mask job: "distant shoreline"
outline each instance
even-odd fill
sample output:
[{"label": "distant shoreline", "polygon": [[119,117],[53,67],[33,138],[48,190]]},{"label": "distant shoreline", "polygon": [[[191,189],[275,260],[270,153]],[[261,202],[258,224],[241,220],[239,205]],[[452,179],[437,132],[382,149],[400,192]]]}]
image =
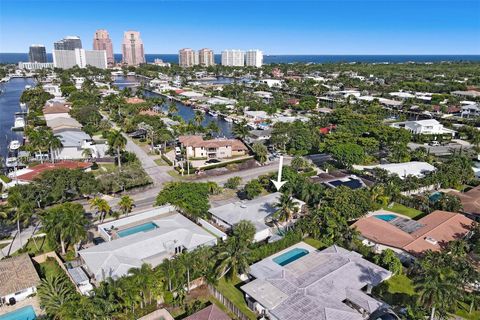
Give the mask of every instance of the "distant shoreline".
[{"label": "distant shoreline", "polygon": [[[293,55],[272,54],[268,55],[264,55],[264,64],[281,63],[338,63],[342,62],[347,63],[357,62],[362,63],[395,63],[416,62],[421,63],[450,61],[448,62],[480,62],[480,54],[476,55],[424,55],[420,54],[416,55],[352,55]],[[21,61],[28,61],[28,53],[0,53],[0,63],[17,63]],[[161,59],[165,62],[178,63],[178,54],[145,54],[147,62],[152,62],[156,59]],[[215,54],[215,62],[219,64],[221,60],[220,54]],[[121,61],[121,54],[115,54],[115,61]],[[52,63],[52,58],[51,53],[47,53],[47,59]]]}]

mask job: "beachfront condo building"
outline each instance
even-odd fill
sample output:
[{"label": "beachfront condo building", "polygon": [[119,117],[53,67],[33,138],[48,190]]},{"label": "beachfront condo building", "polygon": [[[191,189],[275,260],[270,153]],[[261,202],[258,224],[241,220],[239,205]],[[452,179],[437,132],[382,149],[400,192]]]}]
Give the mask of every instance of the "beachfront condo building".
[{"label": "beachfront condo building", "polygon": [[47,59],[46,50],[44,45],[34,44],[29,47],[29,62],[35,63],[46,63]]},{"label": "beachfront condo building", "polygon": [[240,50],[223,50],[221,56],[221,62],[223,66],[244,66],[245,62],[245,52]]},{"label": "beachfront condo building", "polygon": [[123,42],[122,46],[123,62],[125,64],[133,66],[136,66],[140,64],[145,63],[145,59],[144,48],[143,42],[140,36],[140,32],[136,31],[125,31],[124,34]]},{"label": "beachfront condo building", "polygon": [[95,32],[93,42],[93,49],[96,50],[104,50],[106,51],[107,59],[107,63],[109,66],[113,66],[114,64],[113,46],[108,31],[103,29],[100,29]]},{"label": "beachfront condo building", "polygon": [[182,67],[191,67],[195,65],[198,65],[199,58],[198,57],[198,52],[196,52],[190,48],[184,48],[180,50],[179,51],[179,65]]},{"label": "beachfront condo building", "polygon": [[249,50],[247,51],[245,56],[246,58],[246,66],[251,66],[259,68],[262,67],[263,63],[263,52],[257,49],[255,50]]},{"label": "beachfront condo building", "polygon": [[88,65],[102,69],[107,69],[107,55],[105,50],[95,50],[75,49],[73,50],[53,50],[53,61],[54,67],[64,69],[68,69],[77,66],[81,68],[85,68]]},{"label": "beachfront condo building", "polygon": [[199,64],[203,66],[212,66],[215,64],[214,59],[214,54],[213,50],[207,48],[203,48],[198,51],[199,60]]}]

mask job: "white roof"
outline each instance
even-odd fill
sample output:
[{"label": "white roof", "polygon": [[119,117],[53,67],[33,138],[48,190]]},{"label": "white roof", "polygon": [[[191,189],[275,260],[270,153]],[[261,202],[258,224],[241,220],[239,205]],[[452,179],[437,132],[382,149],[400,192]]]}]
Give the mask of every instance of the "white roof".
[{"label": "white roof", "polygon": [[[359,254],[334,245],[320,252],[305,243],[300,242],[251,266],[250,274],[256,279],[241,287],[247,294],[266,308],[278,320],[360,320],[365,318],[360,313],[342,301],[348,300],[363,308],[370,314],[385,304],[373,298],[362,291],[365,286],[370,285],[375,286],[391,276],[391,272],[364,259]],[[283,266],[273,260],[292,250],[303,250],[309,253]]]},{"label": "white roof", "polygon": [[183,92],[179,95],[182,95],[188,97],[200,97],[204,95],[202,94],[197,92],[191,91],[185,91],[187,92]]},{"label": "white roof", "polygon": [[392,174],[398,175],[400,178],[404,179],[405,177],[410,175],[418,177],[422,177],[427,173],[437,170],[434,166],[428,163],[424,162],[413,161],[413,162],[398,163],[382,164],[367,166],[362,166],[354,165],[353,168],[359,170],[378,168],[383,169]]},{"label": "white roof", "polygon": [[215,237],[197,225],[180,214],[176,214],[151,219],[151,221],[159,227],[151,231],[137,233],[79,251],[80,255],[88,268],[98,281],[104,280],[109,277],[116,278],[126,275],[131,268],[138,268],[144,263],[149,263],[154,267],[161,263],[165,258],[169,258],[174,255],[173,249],[180,246],[188,250],[192,250],[199,246],[206,245],[213,245],[217,242]]}]

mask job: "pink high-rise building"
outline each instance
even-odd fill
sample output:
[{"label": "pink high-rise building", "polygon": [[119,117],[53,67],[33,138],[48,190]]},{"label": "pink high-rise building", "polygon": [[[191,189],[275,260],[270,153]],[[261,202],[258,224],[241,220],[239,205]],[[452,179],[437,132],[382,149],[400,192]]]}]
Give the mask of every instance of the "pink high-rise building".
[{"label": "pink high-rise building", "polygon": [[123,63],[135,66],[140,64],[145,63],[145,59],[143,42],[140,37],[140,32],[136,31],[125,31],[124,34],[123,44],[122,45]]},{"label": "pink high-rise building", "polygon": [[93,41],[93,49],[96,50],[105,50],[106,52],[107,58],[107,62],[109,66],[113,66],[115,61],[114,62],[113,48],[111,39],[109,38],[109,34],[107,30],[102,29],[98,29],[95,33]]}]

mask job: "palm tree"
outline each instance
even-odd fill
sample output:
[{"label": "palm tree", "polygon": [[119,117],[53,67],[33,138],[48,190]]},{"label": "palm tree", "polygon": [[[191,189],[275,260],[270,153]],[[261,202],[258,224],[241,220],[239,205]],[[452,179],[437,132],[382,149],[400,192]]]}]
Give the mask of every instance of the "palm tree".
[{"label": "palm tree", "polygon": [[173,101],[169,104],[168,108],[168,112],[169,114],[173,114],[178,112],[178,108],[175,102]]},{"label": "palm tree", "polygon": [[280,221],[289,221],[292,217],[294,213],[298,211],[298,204],[291,195],[283,194],[282,194],[280,198],[278,203],[274,206],[278,209],[277,210],[274,214],[274,217]]},{"label": "palm tree", "polygon": [[111,148],[115,150],[117,155],[118,166],[121,167],[121,151],[126,147],[127,141],[127,140],[119,130],[112,130],[108,136],[108,143],[110,147]]},{"label": "palm tree", "polygon": [[60,319],[60,313],[63,305],[75,297],[75,292],[72,285],[69,281],[64,274],[57,274],[53,276],[49,276],[45,279],[43,279],[38,289],[37,293],[40,300],[40,306],[45,310],[47,314],[55,319]]},{"label": "palm tree", "polygon": [[64,203],[50,208],[42,218],[42,223],[48,238],[55,242],[60,243],[62,255],[66,255],[66,250],[70,244],[74,243],[75,253],[77,252],[79,244],[86,236],[86,231],[85,227],[87,226],[88,222],[85,216],[85,212],[81,204],[75,203]]},{"label": "palm tree", "polygon": [[84,149],[83,148],[82,155],[82,156],[89,160],[92,158],[93,154],[93,153],[92,149],[88,148]]},{"label": "palm tree", "polygon": [[[26,201],[21,193],[18,189],[11,189],[9,193],[9,197],[7,199],[8,207],[12,209],[14,213],[14,220],[17,224],[17,234],[19,238],[20,246],[23,246],[21,235],[21,226],[28,223],[33,215],[34,207],[31,203]],[[12,246],[14,241],[12,241],[10,247],[10,251]]]},{"label": "palm tree", "polygon": [[249,134],[248,123],[244,118],[241,122],[237,123],[235,123],[232,129],[233,134],[238,138],[242,139],[243,141]]},{"label": "palm tree", "polygon": [[47,145],[50,151],[51,158],[51,162],[54,163],[55,159],[54,157],[55,153],[55,151],[62,147],[62,143],[60,139],[56,136],[54,135],[52,131],[49,130],[45,132],[45,137],[44,137],[46,145]]},{"label": "palm tree", "polygon": [[130,196],[126,195],[124,196],[122,196],[122,197],[118,205],[119,205],[120,209],[121,209],[122,213],[128,215],[132,210],[134,206],[134,201]]},{"label": "palm tree", "polygon": [[188,252],[185,252],[180,255],[177,258],[181,265],[186,269],[187,275],[187,292],[191,291],[190,290],[190,271],[192,270],[194,263],[195,255]]},{"label": "palm tree", "polygon": [[205,117],[205,115],[201,112],[197,110],[198,111],[195,111],[194,119],[193,119],[195,124],[198,126],[200,126],[200,124],[204,121]]},{"label": "palm tree", "polygon": [[266,146],[264,144],[257,142],[255,142],[252,147],[252,149],[258,162],[259,162],[262,164],[266,162],[267,160],[268,151]]},{"label": "palm tree", "polygon": [[97,211],[97,213],[100,213],[100,220],[102,223],[108,213],[111,211],[111,207],[110,206],[106,200],[98,197],[94,198],[89,201],[90,206],[95,208]]}]

